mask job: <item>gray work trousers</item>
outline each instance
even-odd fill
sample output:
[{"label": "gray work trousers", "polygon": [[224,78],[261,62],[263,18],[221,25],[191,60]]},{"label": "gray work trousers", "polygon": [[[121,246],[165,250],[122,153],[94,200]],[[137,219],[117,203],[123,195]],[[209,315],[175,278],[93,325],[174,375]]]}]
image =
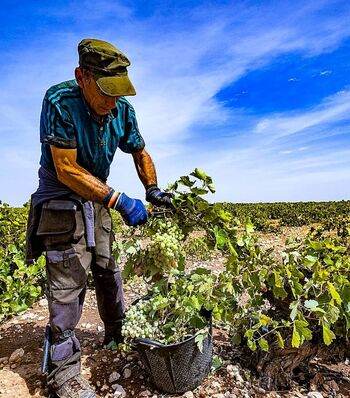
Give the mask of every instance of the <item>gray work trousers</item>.
[{"label": "gray work trousers", "polygon": [[49,366],[48,385],[54,389],[58,389],[67,380],[80,373],[80,344],[75,335],[74,330],[81,316],[89,270],[91,269],[94,280],[99,314],[107,329],[113,328],[113,324],[118,324],[124,316],[124,298],[120,272],[111,254],[111,248],[114,237],[111,218],[108,210],[98,204],[94,203],[94,221],[95,247],[89,248],[86,243],[86,225],[82,207],[79,203],[69,199],[49,200],[43,205],[37,232],[37,236],[41,238],[46,251],[46,264],[48,291],[48,301],[53,343],[51,347]]}]

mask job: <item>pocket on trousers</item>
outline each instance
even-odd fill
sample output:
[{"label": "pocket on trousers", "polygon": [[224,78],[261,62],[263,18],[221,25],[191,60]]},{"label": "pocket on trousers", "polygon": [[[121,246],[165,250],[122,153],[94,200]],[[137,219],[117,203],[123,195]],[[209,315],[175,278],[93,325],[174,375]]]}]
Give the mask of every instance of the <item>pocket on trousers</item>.
[{"label": "pocket on trousers", "polygon": [[[41,238],[47,250],[55,248],[65,248],[59,246],[66,246],[83,235],[83,228],[77,228],[77,218],[78,220],[78,224],[81,224],[79,217],[82,218],[81,211],[77,211],[77,205],[74,201],[68,200],[51,200],[43,204],[37,232],[37,236]],[[81,230],[78,237],[77,235],[77,229]]]},{"label": "pocket on trousers", "polygon": [[51,290],[69,289],[81,287],[85,285],[87,278],[87,272],[82,265],[74,248],[73,247],[66,250],[48,250],[46,254],[47,258],[47,269],[49,285]]}]

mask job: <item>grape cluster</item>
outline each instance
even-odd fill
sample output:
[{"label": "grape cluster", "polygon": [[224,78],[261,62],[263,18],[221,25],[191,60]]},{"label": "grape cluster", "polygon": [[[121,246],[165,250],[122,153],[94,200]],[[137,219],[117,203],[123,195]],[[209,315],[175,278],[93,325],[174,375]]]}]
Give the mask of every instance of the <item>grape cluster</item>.
[{"label": "grape cluster", "polygon": [[149,307],[149,303],[142,300],[141,299],[138,303],[130,307],[126,314],[122,329],[122,335],[124,336],[126,344],[136,338],[146,338],[155,339],[159,340],[163,338],[162,334],[161,334],[158,321],[150,322],[148,314],[150,309]]},{"label": "grape cluster", "polygon": [[156,267],[163,270],[168,269],[175,268],[182,253],[182,241],[184,237],[177,225],[169,221],[160,221],[158,225],[158,231],[152,236],[151,241],[148,246],[148,255]]}]

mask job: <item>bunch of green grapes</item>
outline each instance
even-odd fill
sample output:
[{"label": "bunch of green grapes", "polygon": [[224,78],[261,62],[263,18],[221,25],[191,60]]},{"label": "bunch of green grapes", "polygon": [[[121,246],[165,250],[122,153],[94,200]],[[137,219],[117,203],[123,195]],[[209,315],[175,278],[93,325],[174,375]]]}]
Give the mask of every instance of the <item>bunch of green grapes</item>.
[{"label": "bunch of green grapes", "polygon": [[184,236],[178,226],[170,221],[160,220],[157,225],[157,230],[152,237],[147,249],[147,254],[154,264],[156,268],[163,270],[174,268],[176,268],[179,260],[183,253],[182,243]]},{"label": "bunch of green grapes", "polygon": [[163,340],[164,336],[161,332],[160,323],[156,320],[152,322],[149,318],[150,306],[150,302],[140,300],[138,303],[130,307],[130,308],[126,313],[125,319],[123,323],[122,330],[122,334],[125,340],[125,345],[131,342],[136,338],[144,338],[155,339],[159,341]]}]

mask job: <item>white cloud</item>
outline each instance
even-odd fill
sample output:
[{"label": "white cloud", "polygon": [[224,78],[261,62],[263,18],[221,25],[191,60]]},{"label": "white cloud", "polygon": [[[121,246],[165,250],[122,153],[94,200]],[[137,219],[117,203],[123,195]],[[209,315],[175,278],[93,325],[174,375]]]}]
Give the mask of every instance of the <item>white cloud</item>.
[{"label": "white cloud", "polygon": [[303,111],[297,112],[291,115],[284,116],[274,115],[267,117],[257,123],[255,130],[257,134],[267,134],[269,141],[299,133],[316,126],[326,125],[328,123],[337,122],[349,119],[350,103],[350,90],[337,93],[337,94],[326,99],[323,103],[307,112]]},{"label": "white cloud", "polygon": [[291,150],[283,150],[279,152],[282,154],[290,154],[294,152]]},{"label": "white cloud", "polygon": [[322,76],[328,75],[332,74],[332,71],[331,70],[324,70],[319,73],[321,77]]}]

